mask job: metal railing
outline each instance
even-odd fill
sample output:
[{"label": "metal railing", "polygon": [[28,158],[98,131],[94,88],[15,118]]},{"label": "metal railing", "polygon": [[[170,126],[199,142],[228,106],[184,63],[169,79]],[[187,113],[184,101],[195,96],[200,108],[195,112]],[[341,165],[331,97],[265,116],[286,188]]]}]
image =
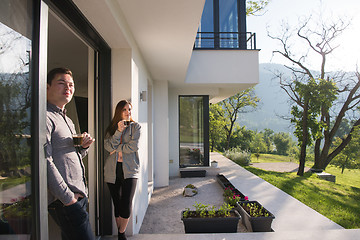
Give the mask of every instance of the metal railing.
[{"label": "metal railing", "polygon": [[256,37],[255,33],[247,32],[198,32],[195,40],[194,49],[232,49],[247,50],[245,49],[256,50]]}]

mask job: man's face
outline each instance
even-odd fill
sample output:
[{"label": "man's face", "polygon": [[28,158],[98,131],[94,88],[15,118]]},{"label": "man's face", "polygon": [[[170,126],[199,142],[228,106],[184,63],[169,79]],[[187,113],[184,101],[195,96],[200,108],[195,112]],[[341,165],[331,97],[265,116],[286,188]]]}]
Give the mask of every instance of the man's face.
[{"label": "man's face", "polygon": [[70,102],[75,91],[74,83],[72,77],[68,74],[57,74],[54,78],[51,83],[51,85],[47,85],[47,101],[57,106],[62,109],[64,108],[66,104]]}]

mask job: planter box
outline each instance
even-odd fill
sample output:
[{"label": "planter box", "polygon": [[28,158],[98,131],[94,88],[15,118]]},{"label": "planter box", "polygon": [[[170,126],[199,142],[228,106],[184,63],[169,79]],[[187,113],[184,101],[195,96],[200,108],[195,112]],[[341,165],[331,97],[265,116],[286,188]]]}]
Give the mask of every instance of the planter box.
[{"label": "planter box", "polygon": [[234,188],[233,189],[233,191],[235,194],[240,196],[240,201],[245,201],[245,195],[243,194],[236,188],[231,183],[224,175],[220,174],[219,173],[216,177],[217,181],[222,187],[224,189],[228,187]]},{"label": "planter box", "polygon": [[180,170],[181,179],[182,178],[199,177],[205,177],[206,175],[206,170]]},{"label": "planter box", "polygon": [[224,190],[227,187],[233,187],[233,186],[230,182],[224,175],[220,174],[219,173],[216,177],[217,182],[221,185]]},{"label": "planter box", "polygon": [[243,225],[249,230],[247,231],[258,232],[270,232],[272,231],[271,226],[272,222],[275,217],[274,215],[264,208],[264,210],[270,215],[267,217],[251,217],[245,210],[242,206],[243,206],[248,203],[253,203],[259,206],[260,208],[261,204],[256,201],[244,201],[242,202],[238,202],[237,205],[236,210],[240,213],[242,220]]},{"label": "planter box", "polygon": [[202,218],[198,217],[194,217],[184,218],[183,215],[184,211],[181,212],[181,219],[183,222],[185,230],[185,233],[232,233],[237,232],[237,228],[240,217],[239,213],[233,210],[232,209],[230,217],[216,217],[212,218],[208,217]]}]

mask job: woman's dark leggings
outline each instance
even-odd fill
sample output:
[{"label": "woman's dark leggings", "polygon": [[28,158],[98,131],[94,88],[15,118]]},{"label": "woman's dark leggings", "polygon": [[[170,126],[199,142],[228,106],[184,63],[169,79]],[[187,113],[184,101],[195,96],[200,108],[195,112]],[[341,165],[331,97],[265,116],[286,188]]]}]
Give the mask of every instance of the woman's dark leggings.
[{"label": "woman's dark leggings", "polygon": [[124,179],[124,176],[121,162],[117,162],[116,171],[116,180],[115,184],[107,183],[113,201],[114,207],[114,211],[115,217],[129,218],[131,212],[132,202],[136,188],[137,180],[136,178],[132,178]]}]

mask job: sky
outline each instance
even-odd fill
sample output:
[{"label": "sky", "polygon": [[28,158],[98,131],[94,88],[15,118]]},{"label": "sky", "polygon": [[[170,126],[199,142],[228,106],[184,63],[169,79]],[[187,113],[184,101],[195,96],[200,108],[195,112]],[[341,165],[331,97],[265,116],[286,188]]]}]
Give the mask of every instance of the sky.
[{"label": "sky", "polygon": [[[349,26],[337,41],[339,46],[327,59],[327,67],[326,71],[336,71],[340,70],[349,71],[355,71],[360,63],[360,0],[272,0],[261,16],[251,16],[247,18],[247,32],[256,32],[256,42],[257,48],[261,50],[259,54],[259,63],[278,63],[282,64],[289,63],[286,59],[278,54],[273,55],[272,52],[280,47],[278,42],[268,37],[268,30],[273,36],[280,32],[282,22],[285,21],[291,26],[298,26],[300,20],[311,15],[316,19],[322,9],[323,19],[336,19],[340,18],[350,22]],[[308,57],[309,65],[314,70],[320,70],[320,60],[318,55],[314,55]],[[306,49],[301,41],[297,41],[292,44],[294,44],[293,51],[297,50]]]}]

